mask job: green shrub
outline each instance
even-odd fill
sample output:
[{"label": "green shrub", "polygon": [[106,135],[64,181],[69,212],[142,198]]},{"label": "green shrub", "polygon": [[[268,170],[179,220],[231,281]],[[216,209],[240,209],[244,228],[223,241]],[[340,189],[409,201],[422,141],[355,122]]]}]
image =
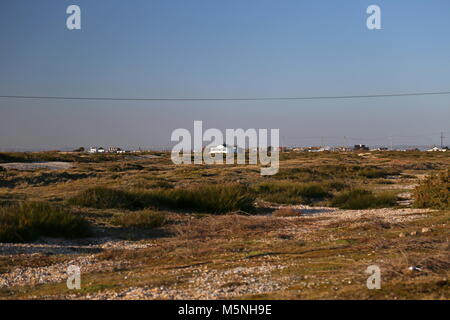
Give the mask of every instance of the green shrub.
[{"label": "green shrub", "polygon": [[121,190],[112,189],[103,187],[94,187],[81,192],[68,200],[68,204],[80,206],[85,207],[90,207],[100,209],[112,208],[125,209],[133,210],[142,208],[142,204],[137,194]]},{"label": "green shrub", "polygon": [[205,212],[218,214],[236,211],[241,211],[250,212],[254,210],[253,204],[255,197],[245,186],[237,184],[231,184],[227,185],[206,185],[188,189],[174,189],[170,190],[156,189],[149,192],[143,195],[144,199],[152,205],[161,206],[176,209],[185,209],[200,212]]},{"label": "green shrub", "polygon": [[450,170],[445,171],[435,175],[430,176],[419,184],[416,188],[414,192],[414,196],[415,200],[414,204],[416,207],[423,208],[450,209]]},{"label": "green shrub", "polygon": [[164,189],[171,189],[175,187],[176,186],[172,183],[168,181],[162,180],[158,180],[149,182],[145,180],[143,181],[137,181],[137,182],[133,184],[133,187],[137,189],[159,189],[157,188]]},{"label": "green shrub", "polygon": [[174,187],[173,183],[167,181],[161,180],[159,180],[149,184],[147,187],[148,188],[155,188],[170,189],[174,188]]},{"label": "green shrub", "polygon": [[331,190],[340,191],[344,190],[344,189],[348,188],[348,186],[347,184],[340,181],[328,181],[323,183],[324,188],[331,191]]},{"label": "green shrub", "polygon": [[123,172],[133,170],[143,170],[144,168],[144,167],[138,164],[130,163],[122,163],[120,164],[116,164],[111,166],[107,168],[108,171],[113,172]]},{"label": "green shrub", "polygon": [[360,170],[358,173],[361,176],[370,179],[385,178],[389,176],[395,175],[399,175],[400,171],[393,169],[386,169],[378,168],[368,167]]},{"label": "green shrub", "polygon": [[244,186],[237,184],[229,184],[227,185],[208,185],[184,189],[156,189],[145,191],[139,191],[131,192],[100,187],[88,189],[68,200],[68,204],[98,208],[117,208],[133,210],[151,207],[188,210],[218,214],[223,213],[237,211],[244,211],[249,212],[253,210],[253,203],[255,199],[252,193]]},{"label": "green shrub", "polygon": [[276,181],[274,182],[266,182],[258,184],[254,188],[254,192],[264,200],[276,203],[285,204],[307,204],[312,202],[313,200],[322,199],[330,195],[326,185],[318,183],[307,183],[303,184],[294,182],[284,181]]},{"label": "green shrub", "polygon": [[402,172],[394,168],[382,168],[374,166],[364,166],[354,165],[341,164],[337,165],[321,165],[310,167],[296,167],[280,169],[278,173],[271,178],[282,179],[299,180],[305,182],[313,182],[340,179],[354,179],[369,178],[367,179],[384,178],[393,175],[398,175]]},{"label": "green shrub", "polygon": [[46,203],[36,202],[25,202],[18,205],[9,206],[0,208],[0,242],[16,242],[31,241],[43,236],[52,237],[74,238],[88,236],[90,233],[90,228],[88,222],[83,219],[60,208],[54,207]]},{"label": "green shrub", "polygon": [[157,228],[163,226],[166,221],[166,217],[164,213],[150,210],[142,210],[144,211],[129,212],[120,214],[113,219],[113,223],[122,227],[133,228],[152,229]]},{"label": "green shrub", "polygon": [[391,207],[395,205],[397,201],[397,197],[394,195],[385,193],[385,194],[374,195],[371,191],[360,189],[355,189],[351,190],[344,191],[338,194],[332,199],[330,204],[334,207],[338,207],[342,209],[361,209],[376,208]]}]

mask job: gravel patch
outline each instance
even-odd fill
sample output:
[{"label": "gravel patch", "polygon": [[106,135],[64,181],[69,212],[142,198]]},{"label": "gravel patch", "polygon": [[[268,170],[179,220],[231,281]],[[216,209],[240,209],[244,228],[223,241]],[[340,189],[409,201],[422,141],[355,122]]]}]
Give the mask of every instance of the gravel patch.
[{"label": "gravel patch", "polygon": [[38,169],[61,170],[66,170],[74,167],[75,165],[73,163],[67,162],[62,162],[57,161],[53,162],[43,162],[21,163],[6,163],[0,164],[0,166],[8,170],[14,169],[19,170],[34,170]]}]

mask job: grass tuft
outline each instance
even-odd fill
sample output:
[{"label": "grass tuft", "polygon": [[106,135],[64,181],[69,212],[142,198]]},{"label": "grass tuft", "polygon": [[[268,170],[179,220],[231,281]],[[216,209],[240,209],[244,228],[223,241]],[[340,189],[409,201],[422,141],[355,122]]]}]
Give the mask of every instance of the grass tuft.
[{"label": "grass tuft", "polygon": [[377,195],[373,194],[371,191],[360,189],[353,189],[344,191],[336,195],[331,201],[331,206],[336,207],[343,209],[349,209],[356,210],[360,209],[381,208],[396,206],[397,198],[395,195],[385,193]]},{"label": "grass tuft", "polygon": [[114,189],[102,187],[93,187],[95,188],[90,188],[79,193],[73,197],[68,200],[68,205],[75,205],[85,207],[90,207],[100,209],[113,208],[134,210],[139,209],[143,206],[137,194],[121,190]]},{"label": "grass tuft", "polygon": [[87,221],[60,208],[54,207],[42,202],[25,202],[18,205],[8,206],[0,208],[0,242],[22,242],[35,240],[42,236],[53,237],[74,238],[88,236],[90,233],[90,227]]},{"label": "grass tuft", "polygon": [[166,217],[164,213],[151,210],[146,210],[131,212],[123,213],[117,216],[112,220],[113,224],[128,228],[134,228],[151,229],[158,228],[164,225],[166,221]]},{"label": "grass tuft", "polygon": [[258,184],[254,188],[255,193],[263,199],[274,203],[285,204],[310,204],[314,200],[320,200],[326,197],[330,196],[329,189],[332,186],[319,183],[307,183],[303,184],[289,181],[275,181],[273,182],[266,182]]},{"label": "grass tuft", "polygon": [[175,209],[218,214],[239,211],[252,212],[254,208],[253,203],[255,199],[253,195],[245,186],[237,184],[229,184],[225,185],[207,185],[195,187],[187,189],[156,189],[145,191],[137,191],[133,192],[99,187],[88,189],[68,200],[68,204],[87,207],[102,208],[115,208],[133,210],[142,209],[150,207]]}]

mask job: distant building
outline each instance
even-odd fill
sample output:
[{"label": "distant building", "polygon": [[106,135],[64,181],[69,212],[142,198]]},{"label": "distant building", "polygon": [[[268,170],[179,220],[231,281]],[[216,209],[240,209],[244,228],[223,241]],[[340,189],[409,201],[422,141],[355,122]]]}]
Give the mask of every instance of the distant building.
[{"label": "distant building", "polygon": [[327,146],[323,147],[321,147],[318,149],[310,152],[318,152],[331,151],[332,149],[331,147]]},{"label": "distant building", "polygon": [[427,150],[429,152],[445,152],[449,150],[449,149],[450,148],[446,147],[441,148],[436,146],[432,148]]},{"label": "distant building", "polygon": [[242,149],[235,146],[231,146],[224,144],[218,146],[210,148],[210,154],[224,154],[235,153],[233,154],[241,153],[242,151]]},{"label": "distant building", "polygon": [[306,147],[305,150],[307,152],[319,152],[319,150],[323,147],[316,146],[312,146],[310,147]]},{"label": "distant building", "polygon": [[374,149],[374,151],[386,151],[390,150],[386,147],[381,147]]},{"label": "distant building", "polygon": [[357,144],[356,146],[355,144],[353,150],[358,151],[368,151],[369,149],[366,145],[362,144]]},{"label": "distant building", "polygon": [[89,149],[89,153],[105,153],[105,149],[102,147],[92,147]]},{"label": "distant building", "polygon": [[338,152],[345,152],[352,151],[353,149],[349,147],[343,146],[336,146],[338,147],[334,147],[333,150],[333,151]]},{"label": "distant building", "polygon": [[122,151],[122,149],[118,147],[109,147],[108,150],[109,153],[122,153],[119,151]]}]

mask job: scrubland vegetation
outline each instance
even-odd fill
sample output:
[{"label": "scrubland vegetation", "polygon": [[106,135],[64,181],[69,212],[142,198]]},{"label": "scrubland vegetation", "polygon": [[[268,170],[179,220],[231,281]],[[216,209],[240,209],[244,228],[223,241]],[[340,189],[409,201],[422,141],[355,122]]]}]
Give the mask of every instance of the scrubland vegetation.
[{"label": "scrubland vegetation", "polygon": [[[261,176],[259,167],[254,165],[173,165],[169,153],[154,153],[149,158],[121,155],[98,156],[81,153],[56,153],[0,153],[0,163],[12,162],[68,161],[74,164],[74,168],[53,171],[44,169],[25,171],[0,169],[0,297],[65,297],[95,294],[105,298],[115,298],[114,292],[127,292],[129,287],[167,288],[160,293],[147,292],[145,297],[169,298],[185,292],[189,297],[196,297],[193,287],[199,287],[199,298],[230,297],[261,298],[449,298],[448,272],[450,268],[448,250],[450,195],[450,153],[398,152],[373,152],[362,156],[355,153],[281,153],[280,171],[275,176]],[[45,282],[41,285],[10,285],[2,287],[3,278],[19,284],[13,270],[43,270],[79,259],[92,259],[93,266],[99,264],[98,270],[88,272],[83,281],[87,287],[77,293],[70,292],[59,282]],[[375,292],[366,290],[364,269],[370,264],[380,264],[384,270],[383,283],[388,289]],[[249,276],[226,280],[233,268],[263,268],[269,279],[254,275],[264,289],[256,289],[246,281]],[[51,255],[40,251],[33,246],[46,246],[49,238],[53,241],[72,241],[61,252],[50,246]],[[29,243],[33,258],[26,259],[26,255],[16,255],[14,250],[26,250],[11,243]],[[417,264],[424,272],[411,275],[407,268]],[[113,264],[112,269],[103,269],[106,262]],[[70,253],[70,248],[78,246],[80,251]],[[202,281],[210,281],[209,287],[203,287]],[[195,279],[192,289],[188,279]],[[206,264],[209,270],[200,269]],[[105,292],[113,296],[101,296]]]},{"label": "scrubland vegetation", "polygon": [[432,175],[428,177],[417,186],[414,193],[415,199],[415,206],[422,208],[450,209],[450,168],[449,170],[436,174]]},{"label": "scrubland vegetation", "polygon": [[376,208],[380,208],[391,207],[395,205],[397,201],[397,197],[391,194],[385,193],[377,195],[370,191],[362,189],[354,189],[342,192],[338,194],[332,199],[331,204],[334,207],[338,207],[342,209],[359,209]]},{"label": "scrubland vegetation", "polygon": [[166,221],[166,217],[165,213],[147,209],[147,210],[138,211],[134,212],[126,212],[121,214],[114,217],[112,223],[118,225],[122,227],[137,228],[151,229],[156,228],[163,226]]},{"label": "scrubland vegetation", "polygon": [[84,237],[90,234],[89,224],[82,218],[70,213],[63,209],[45,203],[35,202],[23,202],[17,205],[2,207],[0,209],[0,242],[21,242],[35,240],[40,237],[58,237],[69,238]]},{"label": "scrubland vegetation", "polygon": [[251,212],[253,209],[254,196],[249,192],[245,186],[236,184],[230,184],[228,185],[210,185],[198,186],[186,189],[156,189],[145,191],[128,191],[99,187],[88,189],[76,195],[68,200],[68,204],[101,209],[112,208],[133,210],[151,207],[166,209],[175,209],[217,214],[239,211],[244,211]]}]

